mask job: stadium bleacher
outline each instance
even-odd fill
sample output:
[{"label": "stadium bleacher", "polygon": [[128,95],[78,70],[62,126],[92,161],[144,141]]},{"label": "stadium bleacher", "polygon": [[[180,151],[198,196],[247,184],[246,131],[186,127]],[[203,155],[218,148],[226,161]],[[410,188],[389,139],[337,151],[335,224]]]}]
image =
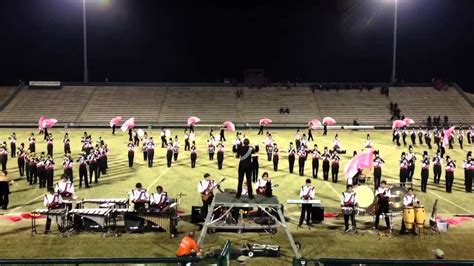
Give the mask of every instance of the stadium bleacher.
[{"label": "stadium bleacher", "polygon": [[[125,119],[133,116],[138,124],[183,124],[189,116],[199,116],[203,124],[219,124],[228,119],[237,123],[257,123],[263,117],[271,118],[275,124],[305,124],[313,118],[321,119],[325,116],[333,117],[342,125],[352,124],[354,119],[362,125],[391,125],[389,103],[396,102],[404,115],[422,123],[426,121],[428,115],[448,115],[450,123],[473,123],[474,112],[469,102],[454,88],[450,88],[446,91],[439,91],[429,87],[409,87],[391,88],[389,97],[380,94],[379,88],[368,90],[317,90],[313,92],[309,87],[298,87],[294,88],[278,87],[253,88],[233,87],[126,86],[65,86],[60,90],[31,90],[24,88],[0,113],[1,123],[35,123],[40,115],[57,119],[62,123],[74,123],[96,125],[107,125],[112,117],[121,116]],[[10,94],[15,88],[0,88],[0,100]],[[238,98],[235,94],[236,89],[242,89],[245,94]],[[290,114],[279,114],[280,108],[289,108]]]},{"label": "stadium bleacher", "polygon": [[472,123],[474,119],[474,110],[466,100],[453,88],[449,88],[445,91],[436,90],[431,87],[402,87],[400,88],[394,88],[390,90],[390,98],[392,102],[396,102],[404,115],[422,123],[425,123],[428,116],[441,116],[442,119],[445,115],[449,117],[449,123],[460,124]]},{"label": "stadium bleacher", "polygon": [[0,87],[0,103],[2,103],[15,89],[14,87]]}]

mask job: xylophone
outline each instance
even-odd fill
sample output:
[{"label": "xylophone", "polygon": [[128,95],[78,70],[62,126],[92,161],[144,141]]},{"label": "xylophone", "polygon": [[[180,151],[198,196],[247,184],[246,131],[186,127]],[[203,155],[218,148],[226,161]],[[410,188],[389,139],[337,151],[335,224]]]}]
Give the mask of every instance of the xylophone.
[{"label": "xylophone", "polygon": [[114,209],[109,209],[98,208],[94,209],[73,209],[68,212],[72,215],[72,220],[77,221],[74,216],[79,216],[82,220],[87,219],[91,220],[97,224],[96,229],[102,229],[106,230],[110,227],[110,223]]},{"label": "xylophone", "polygon": [[76,208],[80,209],[84,208],[84,204],[88,203],[95,204],[99,205],[100,208],[110,208],[114,207],[123,208],[128,208],[129,204],[129,200],[126,198],[105,198],[103,199],[83,199],[77,202],[76,204]]},{"label": "xylophone", "polygon": [[[56,220],[60,228],[60,231],[64,231],[67,218],[67,209],[65,208],[61,208],[59,209],[36,209],[31,212],[31,232],[33,236],[37,233],[36,228],[36,219],[40,217],[38,216],[44,215],[56,217]],[[60,218],[59,220],[57,219]]]}]

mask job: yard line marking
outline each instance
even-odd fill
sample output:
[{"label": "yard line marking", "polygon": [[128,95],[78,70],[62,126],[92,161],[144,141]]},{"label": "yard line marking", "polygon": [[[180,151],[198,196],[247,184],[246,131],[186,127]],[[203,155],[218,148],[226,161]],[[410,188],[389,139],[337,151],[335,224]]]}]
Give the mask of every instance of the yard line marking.
[{"label": "yard line marking", "polygon": [[43,197],[43,194],[35,198],[22,205],[15,208],[8,212],[10,213],[14,213],[19,209],[25,206],[30,204],[35,201]]},{"label": "yard line marking", "polygon": [[163,175],[167,173],[167,171],[171,168],[166,168],[166,170],[161,173],[163,174],[161,174],[147,187],[147,191],[149,191],[156,183]]},{"label": "yard line marking", "polygon": [[469,210],[449,200],[431,191],[428,192],[434,195],[451,204],[467,212],[467,213],[471,213],[473,212]]},{"label": "yard line marking", "polygon": [[338,198],[339,196],[339,194],[333,186],[328,182],[322,182],[324,183],[335,193]]}]

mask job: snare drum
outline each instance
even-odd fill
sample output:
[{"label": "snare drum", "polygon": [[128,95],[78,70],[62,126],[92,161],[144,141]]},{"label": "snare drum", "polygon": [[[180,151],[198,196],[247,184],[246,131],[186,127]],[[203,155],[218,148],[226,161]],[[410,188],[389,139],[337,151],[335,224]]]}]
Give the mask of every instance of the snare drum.
[{"label": "snare drum", "polygon": [[354,210],[354,208],[352,207],[341,207],[342,213],[344,215],[349,215],[353,214]]}]

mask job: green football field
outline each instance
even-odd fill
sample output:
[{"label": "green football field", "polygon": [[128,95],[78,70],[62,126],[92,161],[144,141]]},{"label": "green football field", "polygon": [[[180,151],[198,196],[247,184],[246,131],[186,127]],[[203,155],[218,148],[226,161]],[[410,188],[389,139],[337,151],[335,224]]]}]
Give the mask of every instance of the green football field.
[{"label": "green football field", "polygon": [[[159,130],[147,130],[149,135],[153,137],[156,145],[154,167],[148,168],[140,150],[136,150],[134,168],[128,168],[127,155],[128,134],[120,132],[114,136],[109,129],[86,129],[95,141],[100,135],[110,147],[108,173],[89,189],[78,189],[78,167],[74,167],[76,194],[79,198],[111,198],[124,197],[140,181],[149,191],[154,192],[157,185],[162,185],[171,197],[183,192],[180,209],[189,214],[192,206],[201,204],[197,186],[204,173],[210,173],[216,181],[226,177],[222,187],[236,189],[237,160],[232,152],[231,144],[235,136],[233,132],[226,132],[224,168],[218,171],[216,157],[213,162],[208,159],[206,141],[209,134],[208,128],[197,128],[196,141],[198,152],[197,167],[191,170],[189,152],[184,151],[183,129],[172,129],[172,135],[178,135],[181,143],[179,158],[169,169],[166,165],[165,150],[160,148]],[[297,229],[295,225],[299,216],[299,206],[285,204],[285,212],[295,239],[303,244],[302,255],[308,257],[411,258],[431,258],[431,249],[442,247],[450,258],[473,258],[472,252],[460,247],[472,247],[474,243],[472,235],[472,222],[466,222],[451,228],[448,233],[440,236],[428,230],[419,237],[385,236],[369,234],[371,216],[357,216],[359,231],[358,235],[344,234],[342,218],[327,218],[324,223],[310,229]],[[128,257],[173,256],[179,240],[175,238],[170,240],[167,234],[146,233],[142,235],[126,234],[118,238],[103,238],[98,234],[85,233],[64,239],[54,235],[39,235],[31,237],[29,231],[29,220],[11,222],[0,218],[0,239],[6,241],[7,245],[0,245],[0,254],[6,258],[85,257]],[[318,179],[313,179],[313,184],[316,188],[316,197],[322,201],[326,212],[339,212],[340,195],[345,188],[344,168],[354,150],[362,152],[366,134],[370,133],[375,147],[385,161],[382,179],[395,184],[398,180],[398,160],[402,151],[408,151],[408,146],[398,147],[391,142],[391,131],[329,131],[328,136],[321,136],[321,132],[312,131],[316,140],[310,144],[317,143],[321,152],[324,146],[331,147],[335,132],[339,134],[342,148],[347,150],[347,154],[341,156],[341,164],[338,183],[322,181],[321,165]],[[420,160],[422,152],[427,149],[426,145],[414,147],[418,158],[414,178],[414,188],[429,214],[436,199],[438,199],[438,213],[444,216],[452,216],[456,214],[474,213],[473,195],[464,192],[462,162],[466,154],[473,147],[466,143],[463,151],[456,143],[455,149],[445,152],[458,162],[452,194],[445,193],[443,172],[441,186],[434,185],[432,179],[433,174],[431,168],[427,194],[420,192]],[[287,157],[284,152],[295,135],[295,130],[276,129],[271,132],[281,151],[278,172],[274,172],[272,163],[267,161],[263,142],[265,136],[257,136],[258,129],[241,131],[249,138],[252,145],[260,144],[260,175],[266,170],[275,184],[274,193],[283,204],[288,199],[297,199],[300,187],[311,174],[311,159],[306,162],[305,177],[299,176],[296,161],[294,174],[289,174]],[[25,178],[19,178],[16,159],[9,158],[8,163],[9,176],[16,181],[11,187],[9,210],[0,213],[6,215],[17,215],[41,207],[45,189],[27,185]],[[288,264],[292,255],[284,234],[280,232],[274,235],[252,233],[244,234],[227,233],[208,235],[204,244],[206,250],[220,247],[226,239],[231,239],[236,246],[246,242],[259,242],[282,245],[285,257],[273,260],[278,264]],[[63,172],[61,165],[63,154],[62,138],[66,130],[57,128],[50,131],[55,138],[54,157],[56,163],[55,183]],[[26,142],[28,136],[34,129],[1,129],[0,140],[8,141],[8,137],[14,130],[17,135],[17,143]],[[68,129],[73,157],[77,158],[81,147],[80,138],[85,130]],[[46,151],[46,145],[42,140],[42,136],[37,136],[37,151]],[[66,256],[62,251],[66,246],[74,247]],[[183,222],[179,227],[181,231],[191,228]],[[395,228],[399,228],[399,218],[394,218]],[[428,151],[431,157],[435,153],[434,149]],[[372,179],[368,181],[372,188]]]}]

